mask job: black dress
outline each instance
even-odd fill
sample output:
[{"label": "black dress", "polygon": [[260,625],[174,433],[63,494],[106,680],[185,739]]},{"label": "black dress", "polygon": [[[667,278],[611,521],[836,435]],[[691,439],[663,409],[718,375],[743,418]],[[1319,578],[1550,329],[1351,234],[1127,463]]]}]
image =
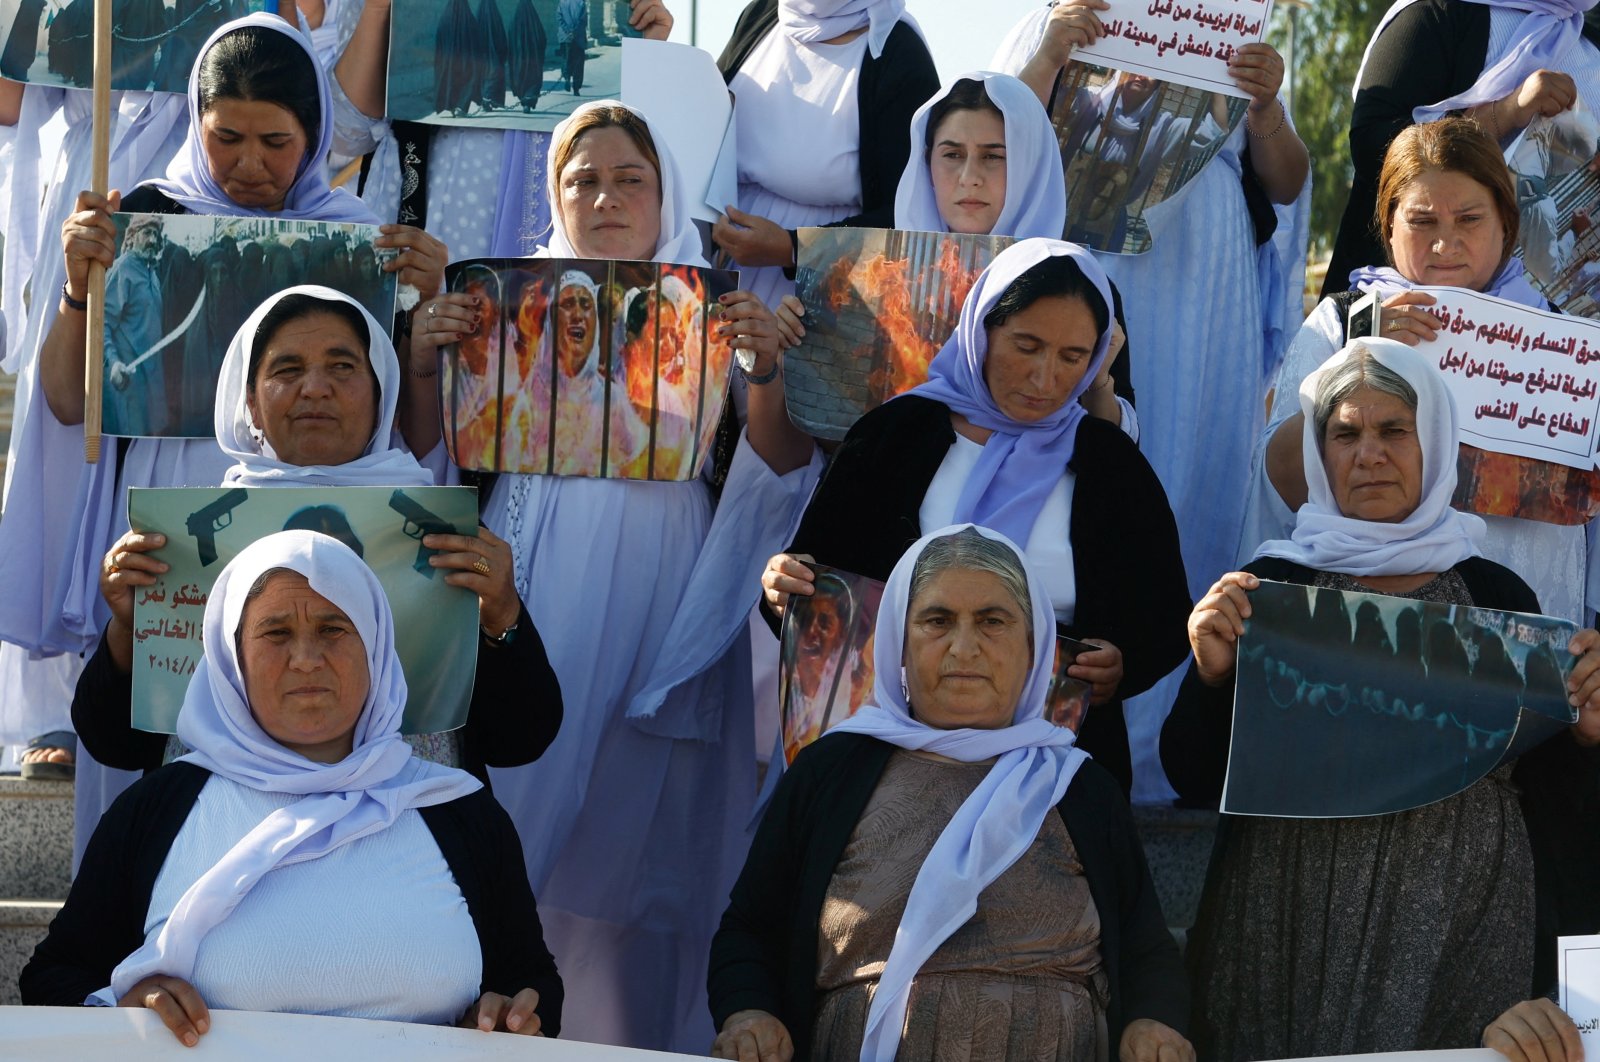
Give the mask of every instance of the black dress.
[{"label": "black dress", "polygon": [[524,111],[530,111],[536,107],[543,88],[545,68],[545,58],[548,42],[546,30],[531,0],[519,0],[510,29],[508,76],[511,90],[522,104]]},{"label": "black dress", "polygon": [[[1081,422],[1069,468],[1075,477],[1070,527],[1076,594],[1073,622],[1057,626],[1068,637],[1106,639],[1123,651],[1124,676],[1115,700],[1088,710],[1079,743],[1129,791],[1132,783],[1132,763],[1121,699],[1143,692],[1181,663],[1188,650],[1186,624],[1191,606],[1175,522],[1161,484],[1133,442],[1116,425],[1090,417]],[[901,396],[868,413],[853,427],[835,455],[803,517],[789,552],[811,554],[820,563],[885,580],[903,552],[925,532],[918,517],[925,493],[956,437],[946,405],[917,396]]]}]

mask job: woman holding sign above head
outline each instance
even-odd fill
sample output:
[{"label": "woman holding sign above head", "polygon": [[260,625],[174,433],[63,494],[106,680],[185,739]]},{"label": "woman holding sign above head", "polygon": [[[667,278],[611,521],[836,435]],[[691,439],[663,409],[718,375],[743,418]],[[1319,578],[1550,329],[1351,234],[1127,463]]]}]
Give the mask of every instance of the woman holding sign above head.
[{"label": "woman holding sign above head", "polygon": [[[1248,492],[1248,461],[1261,418],[1267,379],[1303,315],[1301,294],[1309,226],[1309,158],[1280,97],[1286,64],[1269,43],[1241,41],[1235,56],[1212,76],[1231,81],[1247,105],[1215,155],[1173,196],[1140,212],[1152,242],[1143,254],[1096,254],[1124,301],[1129,345],[1139,356],[1129,367],[1140,410],[1139,446],[1163,484],[1180,528],[1191,602],[1205,589],[1207,575],[1235,562]],[[1057,118],[1058,136],[1070,150],[1069,131],[1096,130],[1098,156],[1113,166],[1130,161],[1123,153],[1164,122],[1156,95],[1193,97],[1193,89],[1133,75],[1115,78],[1101,92],[1079,89],[1072,114],[1063,99],[1076,51],[1104,41],[1110,20],[1104,0],[1065,0],[1035,8],[999,47],[991,65],[1028,83]],[[1155,732],[1176,688],[1177,676],[1171,676],[1128,706],[1141,799],[1169,798],[1156,773]],[[1062,165],[1084,167],[1086,150],[1062,157]]]},{"label": "woman holding sign above head", "polygon": [[[710,341],[738,347],[749,386],[748,417],[717,497],[709,480],[718,461],[707,461],[706,474],[678,483],[579,475],[501,474],[484,516],[514,551],[518,586],[544,636],[569,709],[551,751],[534,765],[494,773],[495,792],[518,824],[549,937],[568,962],[570,1036],[628,1045],[700,1052],[711,1037],[699,984],[719,905],[743,855],[755,788],[747,626],[762,562],[789,537],[815,479],[814,446],[787,421],[778,361],[779,333],[771,312],[754,293],[724,294]],[[548,188],[556,220],[540,258],[634,260],[704,266],[686,192],[672,157],[641,114],[613,100],[579,107],[553,134]],[[472,295],[463,291],[429,300],[417,337],[442,347],[487,326]],[[556,347],[585,336],[593,320],[586,311],[566,316]],[[601,291],[563,280],[575,297]],[[562,262],[562,270],[590,273],[586,262]]]},{"label": "woman holding sign above head", "polygon": [[[1600,634],[1586,629],[1570,637],[1570,652],[1579,657],[1563,688],[1579,717],[1573,727],[1445,798],[1408,810],[1357,818],[1225,817],[1189,949],[1199,1020],[1196,1037],[1202,1055],[1227,1061],[1477,1046],[1486,1024],[1529,993],[1535,972],[1535,874],[1553,870],[1529,838],[1537,823],[1518,806],[1521,785],[1559,768],[1564,749],[1600,744]],[[1398,341],[1355,339],[1299,386],[1301,438],[1309,495],[1289,538],[1263,543],[1245,570],[1224,575],[1195,607],[1188,626],[1194,661],[1161,737],[1163,765],[1181,794],[1193,801],[1215,801],[1240,755],[1233,702],[1238,641],[1253,615],[1270,631],[1278,628],[1252,595],[1265,579],[1322,588],[1318,595],[1351,592],[1537,614],[1538,597],[1515,573],[1480,555],[1483,521],[1449,507],[1456,480],[1457,409],[1431,361]],[[1305,777],[1378,760],[1399,728],[1420,728],[1424,744],[1456,742],[1439,750],[1443,774],[1456,779],[1475,737],[1451,712],[1482,722],[1469,706],[1438,703],[1452,688],[1436,675],[1418,685],[1385,671],[1381,707],[1343,705],[1334,698],[1352,682],[1346,658],[1329,656],[1340,675],[1319,698],[1338,736],[1316,747],[1331,763],[1290,763],[1289,771]],[[1469,680],[1465,652],[1440,653],[1439,644],[1459,641],[1450,624],[1428,629],[1427,668],[1459,667],[1458,683],[1474,683],[1490,661],[1480,652]],[[1305,728],[1323,721],[1314,698],[1300,708],[1314,717],[1273,709],[1274,719]],[[1349,625],[1333,646],[1320,641],[1330,654],[1349,651]],[[1519,680],[1508,693],[1512,718],[1523,691]]]},{"label": "woman holding sign above head", "polygon": [[[398,444],[394,427],[400,389],[400,362],[377,320],[349,296],[309,284],[275,294],[252,313],[230,343],[217,389],[215,423],[218,446],[235,462],[220,479],[222,486],[262,487],[432,486],[436,477]],[[429,560],[448,583],[473,592],[479,599],[480,637],[469,712],[461,731],[409,739],[425,758],[464,769],[487,782],[486,767],[514,767],[537,759],[555,738],[564,712],[561,692],[538,631],[516,592],[510,547],[483,527],[477,537],[438,534],[425,536],[421,544],[439,550]],[[128,531],[104,555],[98,584],[111,618],[79,682],[73,702],[73,721],[83,745],[97,761],[120,770],[150,770],[160,765],[169,740],[165,735],[133,729],[130,716],[135,598],[171,567],[162,557],[165,535]]]},{"label": "woman holding sign above head", "polygon": [[928,382],[870,411],[856,423],[835,455],[787,553],[772,557],[762,578],[767,606],[781,614],[793,593],[811,595],[815,578],[807,560],[881,579],[922,528],[968,519],[1024,542],[1029,562],[1048,586],[1060,633],[1100,647],[1079,656],[1067,674],[1093,686],[1093,699],[1081,731],[1082,744],[1128,789],[1132,770],[1120,701],[1173,669],[1183,657],[1182,623],[1189,606],[1175,523],[1160,484],[1134,444],[1118,427],[1115,403],[1104,420],[1088,408],[1091,383],[1099,378],[1114,340],[1110,285],[1094,257],[1078,245],[1029,238],[997,255],[968,294],[955,331],[930,365]]},{"label": "woman holding sign above head", "polygon": [[996,531],[965,523],[936,530],[914,542],[889,572],[873,640],[875,688],[863,709],[802,752],[776,786],[713,944],[709,995],[719,1030],[713,1057],[761,1062],[917,1059],[1194,1061],[1188,1040],[1189,996],[1126,803],[1107,771],[1076,746],[1073,733],[1044,718],[1055,653],[1053,588],[1013,542]]},{"label": "woman holding sign above head", "polygon": [[[1414,289],[1427,284],[1462,288],[1546,311],[1546,300],[1529,284],[1521,259],[1513,257],[1519,224],[1513,178],[1492,138],[1471,118],[1450,118],[1405,129],[1391,145],[1383,167],[1375,224],[1382,235],[1389,264],[1369,264],[1353,273],[1351,291],[1321,301],[1295,337],[1274,384],[1274,400],[1254,465],[1253,495],[1241,548],[1250,552],[1263,540],[1285,537],[1294,524],[1294,513],[1307,497],[1301,445],[1301,417],[1295,396],[1301,381],[1345,344],[1351,306],[1365,293],[1376,293],[1382,305],[1377,312],[1382,337],[1413,345],[1434,340],[1443,324],[1430,310],[1435,296]],[[1486,515],[1483,554],[1516,570],[1535,589],[1548,614],[1576,621],[1585,619],[1597,596],[1588,584],[1586,528],[1506,515]],[[1504,501],[1516,501],[1514,487]]]},{"label": "woman holding sign above head", "polygon": [[190,681],[177,726],[189,754],[144,779],[122,796],[95,833],[67,901],[20,977],[22,997],[33,1005],[112,1005],[153,1009],[183,1045],[194,1047],[210,1028],[210,1009],[323,1014],[552,1036],[559,1033],[563,985],[544,941],[512,824],[481,783],[462,771],[422,762],[398,736],[408,688],[395,648],[394,615],[372,570],[343,543],[315,532],[291,530],[254,542],[223,568],[206,603],[203,625],[205,652]]}]

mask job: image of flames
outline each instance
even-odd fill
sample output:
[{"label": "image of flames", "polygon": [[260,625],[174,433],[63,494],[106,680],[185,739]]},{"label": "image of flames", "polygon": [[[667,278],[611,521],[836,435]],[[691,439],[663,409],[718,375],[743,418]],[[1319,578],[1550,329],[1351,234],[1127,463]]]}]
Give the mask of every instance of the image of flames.
[{"label": "image of flames", "polygon": [[1488,451],[1462,444],[1458,459],[1458,485],[1451,503],[1457,508],[1485,515],[1516,517],[1569,526],[1586,523],[1600,510],[1600,471],[1574,468],[1556,463]]}]

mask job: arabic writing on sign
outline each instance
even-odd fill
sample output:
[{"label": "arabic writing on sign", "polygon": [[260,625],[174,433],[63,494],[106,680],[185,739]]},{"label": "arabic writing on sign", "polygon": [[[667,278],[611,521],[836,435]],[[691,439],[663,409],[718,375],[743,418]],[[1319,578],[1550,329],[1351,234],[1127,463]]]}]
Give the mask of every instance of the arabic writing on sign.
[{"label": "arabic writing on sign", "polygon": [[1159,79],[1238,96],[1244,96],[1227,74],[1227,65],[1242,45],[1262,40],[1271,7],[1270,0],[1212,0],[1208,3],[1184,3],[1179,0],[1111,0],[1111,8],[1101,16],[1107,35],[1088,48],[1077,49],[1074,59],[1120,69],[1134,70]]},{"label": "arabic writing on sign", "polygon": [[1594,468],[1594,440],[1600,416],[1600,370],[1588,368],[1600,359],[1600,326],[1576,317],[1558,316],[1461,289],[1423,289],[1437,300],[1426,309],[1444,323],[1435,339],[1417,347],[1434,361],[1457,403],[1463,441],[1488,450],[1585,468]]},{"label": "arabic writing on sign", "polygon": [[196,667],[196,659],[189,655],[175,656],[159,656],[155,654],[147,654],[148,665],[151,670],[163,671],[182,676],[192,675]]}]

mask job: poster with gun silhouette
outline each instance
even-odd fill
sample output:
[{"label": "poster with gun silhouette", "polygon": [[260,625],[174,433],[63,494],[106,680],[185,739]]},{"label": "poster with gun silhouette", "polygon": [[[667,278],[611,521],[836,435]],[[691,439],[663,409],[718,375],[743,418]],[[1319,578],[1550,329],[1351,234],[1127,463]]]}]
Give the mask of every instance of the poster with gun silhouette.
[{"label": "poster with gun silhouette", "polygon": [[[780,720],[785,762],[791,764],[799,751],[838,723],[855,714],[872,696],[874,673],[874,632],[885,583],[826,565],[811,565],[816,577],[812,596],[793,595],[781,626],[780,659]],[[1064,673],[1078,654],[1098,647],[1058,636],[1054,678],[1048,698],[1047,718],[1076,732],[1089,706],[1091,687]]]},{"label": "poster with gun silhouette", "polygon": [[480,299],[477,330],[442,352],[440,382],[445,440],[452,460],[461,468],[489,471],[668,481],[698,477],[712,448],[727,397],[733,348],[715,335],[719,296],[737,288],[737,272],[663,263],[588,259],[475,259],[450,264],[445,273],[449,291],[470,293]]},{"label": "poster with gun silhouette", "polygon": [[[114,0],[112,5],[111,86],[114,90],[185,92],[200,49],[215,30],[226,23],[256,11],[274,11],[276,0]],[[5,42],[0,54],[0,76],[14,81],[92,89],[94,0],[0,0],[0,36]]]},{"label": "poster with gun silhouette", "polygon": [[444,125],[548,131],[584,103],[621,96],[624,39],[640,37],[629,25],[630,8],[626,0],[393,0],[387,78],[387,117]]},{"label": "poster with gun silhouette", "polygon": [[1566,648],[1577,626],[1551,617],[1265,581],[1250,596],[1252,613],[1239,644],[1231,744],[1221,806],[1223,813],[1306,818],[1371,816],[1409,810],[1451,797],[1576,721],[1564,685],[1574,662]]},{"label": "poster with gun silhouette", "polygon": [[354,297],[387,329],[394,319],[396,276],[381,267],[398,252],[375,246],[379,225],[203,215],[119,214],[113,215],[117,230],[117,256],[106,277],[102,430],[110,436],[213,438],[216,389],[223,358],[238,328],[268,296],[296,284],[321,284]]},{"label": "poster with gun silhouette", "polygon": [[136,594],[134,620],[133,723],[138,729],[172,734],[189,680],[203,652],[202,627],[205,603],[218,573],[235,555],[255,540],[285,529],[310,529],[338,538],[360,554],[377,575],[395,613],[396,646],[408,685],[408,701],[401,729],[406,734],[440,733],[464,725],[474,677],[478,639],[478,600],[469,590],[448,585],[429,561],[434,552],[420,543],[426,533],[478,534],[476,490],[468,487],[362,487],[212,488],[134,488],[129,491],[129,523],[134,530],[165,534],[168,544],[152,554],[171,566],[158,582]]},{"label": "poster with gun silhouette", "polygon": [[784,357],[785,396],[793,423],[819,439],[839,440],[865,412],[926,381],[929,363],[955,328],[966,295],[984,268],[1014,240],[1009,237],[863,228],[799,228],[796,279],[797,294],[807,309],[804,339]]}]

